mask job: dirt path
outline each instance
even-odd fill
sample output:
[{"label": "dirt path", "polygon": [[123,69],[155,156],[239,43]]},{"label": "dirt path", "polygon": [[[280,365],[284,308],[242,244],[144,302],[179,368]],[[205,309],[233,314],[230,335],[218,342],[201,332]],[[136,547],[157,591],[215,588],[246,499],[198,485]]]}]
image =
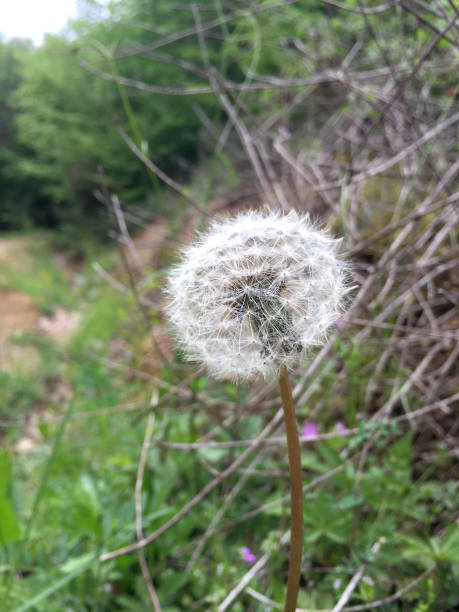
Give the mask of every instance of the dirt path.
[{"label": "dirt path", "polygon": [[12,291],[6,291],[0,290],[0,370],[4,369],[9,370],[20,368],[25,369],[33,368],[38,360],[37,348],[29,346],[22,346],[10,340],[16,336],[36,330],[40,316],[40,311],[30,297],[23,293]]},{"label": "dirt path", "polygon": [[[81,316],[77,311],[69,312],[60,306],[56,305],[51,316],[45,316],[31,297],[14,286],[14,271],[33,276],[38,264],[34,255],[37,247],[46,246],[46,236],[35,235],[25,236],[0,235],[0,370],[17,371],[34,371],[40,360],[38,350],[32,346],[22,346],[13,339],[28,332],[44,334],[58,344],[64,344],[78,327]],[[158,267],[163,247],[167,241],[167,224],[164,219],[158,218],[136,235],[131,244],[131,249],[125,247],[125,255],[134,273],[141,273]],[[70,280],[75,271],[68,262],[57,254],[52,254],[52,260],[55,265],[65,272]],[[124,274],[125,270],[120,269],[120,275]],[[8,275],[1,273],[8,269]]]},{"label": "dirt path", "polygon": [[[79,313],[67,311],[58,305],[51,316],[44,316],[37,305],[31,297],[25,293],[17,290],[14,286],[14,271],[33,275],[38,263],[34,260],[34,249],[43,238],[35,236],[0,237],[0,370],[17,371],[33,371],[40,361],[38,350],[35,346],[24,346],[14,341],[14,338],[29,332],[45,334],[58,344],[66,341],[77,327],[80,319]],[[1,287],[7,279],[3,271],[8,270],[8,287]],[[63,268],[62,264],[58,267]]]},{"label": "dirt path", "polygon": [[[39,309],[31,298],[26,294],[18,291],[6,289],[0,289],[0,369],[12,370],[17,368],[26,369],[33,368],[38,361],[38,353],[34,347],[26,346],[21,346],[11,341],[12,337],[36,330],[41,313]],[[9,238],[0,238],[0,284],[3,279],[1,269],[6,267],[12,270],[22,270],[26,269],[31,246],[30,240],[24,237]]]}]

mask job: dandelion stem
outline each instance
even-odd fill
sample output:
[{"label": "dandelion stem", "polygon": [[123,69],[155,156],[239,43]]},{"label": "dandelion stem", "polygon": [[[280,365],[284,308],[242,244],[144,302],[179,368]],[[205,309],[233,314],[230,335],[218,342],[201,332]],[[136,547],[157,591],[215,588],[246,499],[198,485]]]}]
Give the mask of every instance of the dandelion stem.
[{"label": "dandelion stem", "polygon": [[284,414],[288,450],[290,477],[291,515],[290,544],[290,553],[286,599],[284,612],[295,612],[298,594],[301,570],[303,531],[303,507],[301,461],[299,438],[291,387],[287,369],[284,364],[280,369],[279,383]]}]

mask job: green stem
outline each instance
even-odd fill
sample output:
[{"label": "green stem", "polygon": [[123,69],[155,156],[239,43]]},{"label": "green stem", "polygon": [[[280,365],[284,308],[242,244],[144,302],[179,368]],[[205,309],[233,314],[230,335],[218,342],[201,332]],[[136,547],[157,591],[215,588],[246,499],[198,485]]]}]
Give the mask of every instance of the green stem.
[{"label": "green stem", "polygon": [[46,488],[49,476],[67,425],[71,416],[73,408],[73,403],[71,402],[67,406],[63,419],[60,424],[55,437],[50,455],[46,462],[44,470],[34,499],[30,516],[27,522],[22,540],[22,546],[25,546],[29,539],[34,521],[36,520],[38,513],[39,506]]},{"label": "green stem", "polygon": [[298,595],[301,570],[303,531],[303,506],[301,460],[299,438],[291,387],[286,367],[282,366],[279,377],[279,384],[283,407],[288,450],[290,477],[291,517],[290,542],[290,553],[286,599],[284,612],[295,612]]},{"label": "green stem", "polygon": [[[132,108],[129,98],[126,93],[125,89],[121,84],[117,66],[115,61],[111,55],[109,60],[112,73],[115,77],[119,95],[133,136],[134,141],[138,149],[142,150],[142,135],[139,129],[136,117]],[[155,192],[159,194],[160,188],[160,184],[158,178],[151,170],[147,168],[148,174]]]}]

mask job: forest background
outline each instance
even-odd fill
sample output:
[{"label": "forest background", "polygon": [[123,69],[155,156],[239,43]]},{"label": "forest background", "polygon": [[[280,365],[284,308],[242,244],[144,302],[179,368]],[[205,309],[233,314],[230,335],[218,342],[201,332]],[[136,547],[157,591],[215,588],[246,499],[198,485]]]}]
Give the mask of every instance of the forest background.
[{"label": "forest background", "polygon": [[302,434],[305,505],[304,575],[299,600],[300,610],[449,611],[458,606],[459,532],[457,517],[458,354],[457,135],[458,10],[453,0],[387,0],[207,1],[127,0],[103,3],[85,0],[62,35],[48,35],[40,48],[20,39],[0,42],[0,486],[0,610],[120,610],[210,610],[261,611],[282,609],[287,569],[288,471],[276,387],[266,383],[240,385],[215,383],[173,349],[162,315],[164,276],[180,249],[211,217],[265,205],[305,212],[343,238],[343,252],[352,262],[356,287],[350,312],[337,322],[328,343],[293,375],[298,419]]}]

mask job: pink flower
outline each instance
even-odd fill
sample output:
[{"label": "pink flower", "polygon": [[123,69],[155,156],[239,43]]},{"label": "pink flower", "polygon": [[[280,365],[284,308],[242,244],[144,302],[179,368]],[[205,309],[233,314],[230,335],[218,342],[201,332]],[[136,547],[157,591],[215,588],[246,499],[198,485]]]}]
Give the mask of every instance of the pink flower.
[{"label": "pink flower", "polygon": [[343,422],[341,421],[337,421],[335,425],[336,428],[340,433],[345,435],[347,432],[347,428]]},{"label": "pink flower", "polygon": [[256,555],[252,553],[252,552],[249,547],[245,546],[243,547],[242,548],[242,555],[245,562],[249,564],[253,564],[256,560]]},{"label": "pink flower", "polygon": [[302,430],[302,438],[305,440],[312,440],[318,437],[318,431],[317,426],[315,422],[311,422],[305,424]]}]

